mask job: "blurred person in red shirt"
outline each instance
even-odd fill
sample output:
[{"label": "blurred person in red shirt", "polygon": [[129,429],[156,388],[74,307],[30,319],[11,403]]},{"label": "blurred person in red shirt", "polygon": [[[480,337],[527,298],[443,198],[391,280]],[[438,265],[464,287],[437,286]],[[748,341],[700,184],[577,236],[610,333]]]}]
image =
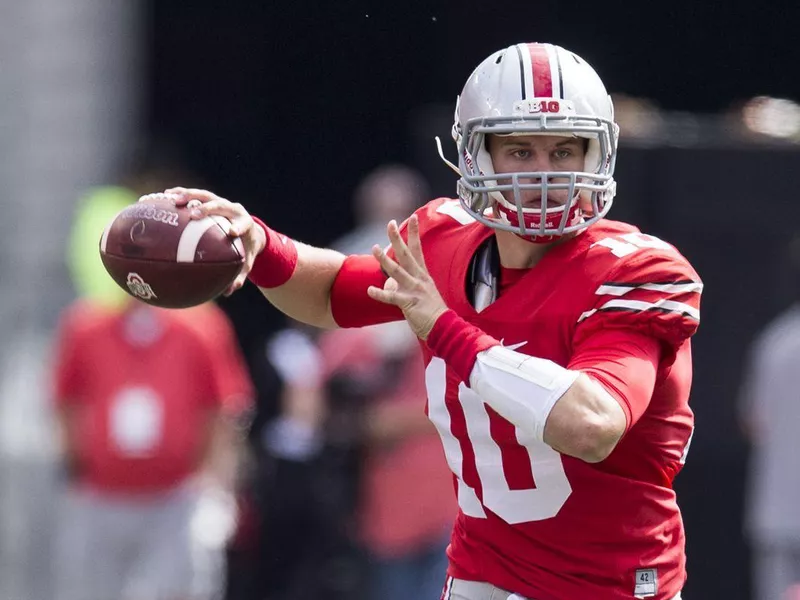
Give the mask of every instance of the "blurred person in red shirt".
[{"label": "blurred person in red shirt", "polygon": [[[120,308],[112,308],[81,299],[62,315],[55,361],[55,406],[63,442],[63,455],[68,474],[68,512],[58,554],[61,579],[59,589],[65,599],[86,600],[124,598],[178,600],[209,597],[219,590],[222,542],[216,527],[230,528],[231,514],[203,490],[210,484],[197,480],[207,466],[217,463],[217,473],[230,473],[230,461],[224,459],[231,423],[251,395],[250,383],[231,331],[219,309],[210,305],[184,312],[157,309],[131,302]],[[210,473],[212,489],[231,484]]]},{"label": "blurred person in red shirt", "polygon": [[253,394],[250,378],[229,320],[219,307],[211,303],[191,309],[174,311],[153,308],[129,298],[111,282],[98,259],[97,240],[106,218],[137,198],[134,191],[121,187],[93,189],[80,203],[70,245],[71,269],[80,299],[62,312],[53,357],[53,393],[55,416],[60,431],[66,478],[66,500],[57,543],[57,597],[66,600],[203,600],[221,593],[223,548],[234,526],[235,510],[231,496],[239,453],[238,421],[247,415]]}]

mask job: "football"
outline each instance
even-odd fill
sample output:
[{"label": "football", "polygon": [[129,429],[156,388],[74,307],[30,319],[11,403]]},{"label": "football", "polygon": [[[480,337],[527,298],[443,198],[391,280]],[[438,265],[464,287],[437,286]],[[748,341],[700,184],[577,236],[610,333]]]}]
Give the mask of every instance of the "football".
[{"label": "football", "polygon": [[117,214],[106,227],[100,240],[100,255],[105,268],[118,285],[132,296],[150,305],[166,308],[183,308],[198,305],[213,299],[223,292],[233,281],[241,269],[245,254],[241,239],[229,237],[230,222],[222,216],[211,216],[200,219],[191,219],[189,207],[178,207],[167,197],[154,197],[126,207]]}]

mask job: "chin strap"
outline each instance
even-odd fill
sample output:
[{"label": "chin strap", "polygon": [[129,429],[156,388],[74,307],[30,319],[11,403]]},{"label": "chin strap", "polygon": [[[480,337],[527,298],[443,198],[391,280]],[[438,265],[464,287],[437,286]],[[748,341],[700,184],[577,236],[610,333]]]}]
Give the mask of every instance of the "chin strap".
[{"label": "chin strap", "polygon": [[439,137],[435,135],[436,146],[437,144],[438,153],[440,157],[446,165],[450,167],[460,178],[461,173],[458,167],[444,156],[442,145]]}]

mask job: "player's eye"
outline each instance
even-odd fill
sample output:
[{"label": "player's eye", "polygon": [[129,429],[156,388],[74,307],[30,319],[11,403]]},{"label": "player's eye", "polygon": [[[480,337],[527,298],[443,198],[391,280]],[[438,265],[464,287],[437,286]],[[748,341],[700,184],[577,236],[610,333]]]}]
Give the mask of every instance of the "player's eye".
[{"label": "player's eye", "polygon": [[563,148],[556,150],[553,154],[554,158],[558,160],[563,160],[568,158],[572,156],[573,154],[572,150]]},{"label": "player's eye", "polygon": [[530,150],[522,148],[512,151],[512,155],[517,158],[522,159],[526,159],[531,158],[532,154]]}]

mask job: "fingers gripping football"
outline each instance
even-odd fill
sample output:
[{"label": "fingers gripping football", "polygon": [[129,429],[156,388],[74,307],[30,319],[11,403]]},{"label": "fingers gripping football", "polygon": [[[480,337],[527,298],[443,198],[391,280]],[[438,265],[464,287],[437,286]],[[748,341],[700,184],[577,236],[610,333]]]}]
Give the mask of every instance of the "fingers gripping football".
[{"label": "fingers gripping football", "polygon": [[426,340],[436,321],[447,308],[426,268],[419,237],[419,226],[416,216],[411,216],[408,227],[408,245],[402,238],[395,220],[389,223],[387,231],[395,257],[394,261],[378,246],[373,247],[373,254],[388,277],[382,289],[372,285],[367,292],[373,299],[396,306],[402,311],[412,330],[420,339]]},{"label": "fingers gripping football", "polygon": [[192,219],[201,219],[207,216],[216,215],[224,217],[232,223],[228,235],[241,238],[245,251],[245,255],[242,270],[224,294],[229,295],[243,286],[252,267],[256,257],[264,248],[266,241],[265,233],[255,222],[249,213],[241,204],[232,202],[206,190],[191,188],[175,187],[167,190],[163,193],[172,198],[177,206],[190,206]]}]

